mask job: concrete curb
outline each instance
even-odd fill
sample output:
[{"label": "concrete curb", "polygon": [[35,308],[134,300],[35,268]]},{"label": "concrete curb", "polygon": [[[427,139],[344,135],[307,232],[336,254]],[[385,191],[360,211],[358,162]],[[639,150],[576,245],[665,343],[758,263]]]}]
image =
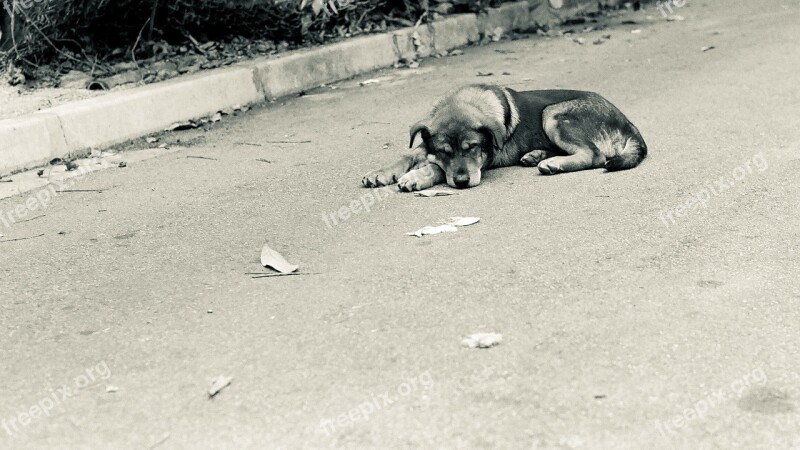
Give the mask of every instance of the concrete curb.
[{"label": "concrete curb", "polygon": [[263,95],[255,85],[253,68],[232,68],[213,71],[185,78],[180,78],[140,88],[116,92],[100,97],[63,105],[33,114],[55,115],[60,122],[62,134],[69,152],[77,152],[120,143],[150,133],[162,130],[171,124],[180,121],[210,115],[227,106],[249,104],[263,100]]},{"label": "concrete curb", "polygon": [[[433,23],[397,30],[390,33],[361,37],[317,48],[297,51],[275,58],[250,61],[228,68],[209,71],[156,84],[111,93],[104,96],[63,105],[22,117],[0,121],[0,176],[44,164],[53,158],[79,154],[112,145],[162,130],[173,123],[210,115],[220,110],[238,105],[253,104],[301,92],[321,85],[391,66],[400,61],[425,57],[479,41],[482,35],[500,27],[507,31],[526,31],[534,25],[530,11],[548,7],[546,0],[532,0],[506,4],[485,14],[467,14],[451,16]],[[591,0],[573,0],[587,3]]]}]

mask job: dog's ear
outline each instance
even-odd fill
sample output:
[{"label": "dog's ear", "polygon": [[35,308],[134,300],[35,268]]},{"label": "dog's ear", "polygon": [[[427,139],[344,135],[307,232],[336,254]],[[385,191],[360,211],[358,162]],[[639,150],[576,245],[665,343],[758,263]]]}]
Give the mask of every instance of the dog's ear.
[{"label": "dog's ear", "polygon": [[478,129],[487,139],[492,141],[492,149],[497,150],[501,149],[505,142],[505,129],[499,126],[484,125]]},{"label": "dog's ear", "polygon": [[430,129],[426,122],[420,121],[413,125],[410,130],[410,139],[409,148],[412,148],[416,137],[418,134],[422,134],[422,138],[425,143],[430,139],[431,134]]}]

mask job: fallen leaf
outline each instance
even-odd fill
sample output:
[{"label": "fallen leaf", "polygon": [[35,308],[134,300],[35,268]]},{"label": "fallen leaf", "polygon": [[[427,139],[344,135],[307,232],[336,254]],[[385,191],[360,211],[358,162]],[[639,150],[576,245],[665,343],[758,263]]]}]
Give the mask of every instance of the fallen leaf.
[{"label": "fallen leaf", "polygon": [[706,47],[702,47],[701,50],[702,52],[706,52],[710,50],[715,49],[715,47],[713,46],[704,46]]},{"label": "fallen leaf", "polygon": [[380,80],[376,79],[369,79],[358,83],[361,85],[359,86],[364,86],[372,84],[376,84],[380,83]]},{"label": "fallen leaf", "polygon": [[463,51],[459,49],[457,49],[450,51],[448,54],[448,56],[456,56],[463,55],[464,53]]},{"label": "fallen leaf", "polygon": [[462,340],[462,345],[469,348],[489,348],[498,345],[502,342],[502,335],[498,333],[476,333]]},{"label": "fallen leaf", "polygon": [[38,175],[40,177],[44,175],[44,169],[41,169],[37,171],[37,177]]},{"label": "fallen leaf", "polygon": [[109,386],[106,386],[106,392],[109,393],[114,393],[119,391],[119,387],[111,385],[107,385]]},{"label": "fallen leaf", "polygon": [[158,148],[160,148],[164,149],[169,148],[169,145],[167,143],[163,143],[158,146]]},{"label": "fallen leaf", "polygon": [[674,16],[670,16],[665,20],[670,21],[684,21],[685,19],[683,16],[679,15],[672,15]]},{"label": "fallen leaf", "polygon": [[221,121],[222,117],[222,113],[218,112],[209,118],[210,122],[216,122]]},{"label": "fallen leaf", "polygon": [[413,61],[408,64],[408,68],[413,69],[419,68],[420,64],[416,61]]},{"label": "fallen leaf", "polygon": [[632,34],[639,34],[643,31],[640,29],[636,29],[631,31]]},{"label": "fallen leaf", "polygon": [[459,230],[453,225],[445,224],[444,225],[434,226],[427,226],[420,229],[414,232],[405,233],[406,235],[411,236],[421,237],[425,235],[433,235],[442,233],[447,232],[455,232]]},{"label": "fallen leaf", "polygon": [[474,224],[480,221],[480,218],[476,217],[453,217],[442,223],[449,225],[456,226],[456,227],[467,226]]},{"label": "fallen leaf", "polygon": [[165,129],[165,131],[179,131],[198,128],[200,124],[192,121],[187,121],[185,122],[178,122],[174,123]]},{"label": "fallen leaf", "polygon": [[486,77],[491,76],[494,74],[491,72],[484,72],[478,71],[477,74],[477,76],[482,77]]},{"label": "fallen leaf", "polygon": [[121,161],[118,165],[119,168],[123,168],[127,167],[127,163],[125,161]]},{"label": "fallen leaf", "polygon": [[159,138],[157,137],[147,137],[146,140],[146,142],[150,144],[155,143],[159,141]]},{"label": "fallen leaf", "polygon": [[574,42],[580,45],[584,45],[585,40],[582,38],[573,38],[573,42]]},{"label": "fallen leaf", "polygon": [[420,237],[424,235],[430,235],[439,234],[445,232],[453,232],[458,231],[458,227],[471,225],[481,220],[477,217],[452,217],[446,220],[440,221],[441,225],[424,227],[414,232],[405,233],[406,235]]},{"label": "fallen leaf", "polygon": [[211,386],[208,391],[209,398],[212,398],[218,394],[222,390],[231,384],[232,380],[232,377],[221,375],[213,380]]},{"label": "fallen leaf", "polygon": [[426,190],[420,191],[414,193],[415,196],[422,197],[428,197],[447,196],[454,195],[454,192],[437,190]]},{"label": "fallen leaf", "polygon": [[286,274],[295,272],[300,266],[291,264],[281,255],[277,252],[273,250],[267,245],[265,244],[261,253],[261,264],[266,267],[270,267],[281,273]]}]

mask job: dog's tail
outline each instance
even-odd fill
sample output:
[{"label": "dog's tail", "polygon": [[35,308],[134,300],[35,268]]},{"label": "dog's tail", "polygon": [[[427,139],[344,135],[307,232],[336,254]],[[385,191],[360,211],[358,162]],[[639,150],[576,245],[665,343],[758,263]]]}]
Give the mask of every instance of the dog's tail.
[{"label": "dog's tail", "polygon": [[624,147],[615,155],[606,159],[605,168],[609,171],[616,171],[630,169],[636,167],[647,155],[647,147],[643,139],[635,137],[629,137],[626,141]]}]

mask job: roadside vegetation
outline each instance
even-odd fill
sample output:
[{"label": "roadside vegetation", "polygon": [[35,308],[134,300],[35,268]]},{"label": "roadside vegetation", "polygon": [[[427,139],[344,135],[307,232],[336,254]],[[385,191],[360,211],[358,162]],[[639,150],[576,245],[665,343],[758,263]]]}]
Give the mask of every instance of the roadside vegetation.
[{"label": "roadside vegetation", "polygon": [[95,80],[163,61],[174,61],[141,74],[143,81],[155,81],[189,71],[229,64],[237,60],[389,29],[414,25],[449,13],[474,12],[499,4],[502,0],[455,0],[451,2],[429,2],[424,0],[15,0],[5,0],[0,15],[0,71],[4,72],[5,81],[13,85],[32,81],[57,86],[61,75],[79,71]]}]

